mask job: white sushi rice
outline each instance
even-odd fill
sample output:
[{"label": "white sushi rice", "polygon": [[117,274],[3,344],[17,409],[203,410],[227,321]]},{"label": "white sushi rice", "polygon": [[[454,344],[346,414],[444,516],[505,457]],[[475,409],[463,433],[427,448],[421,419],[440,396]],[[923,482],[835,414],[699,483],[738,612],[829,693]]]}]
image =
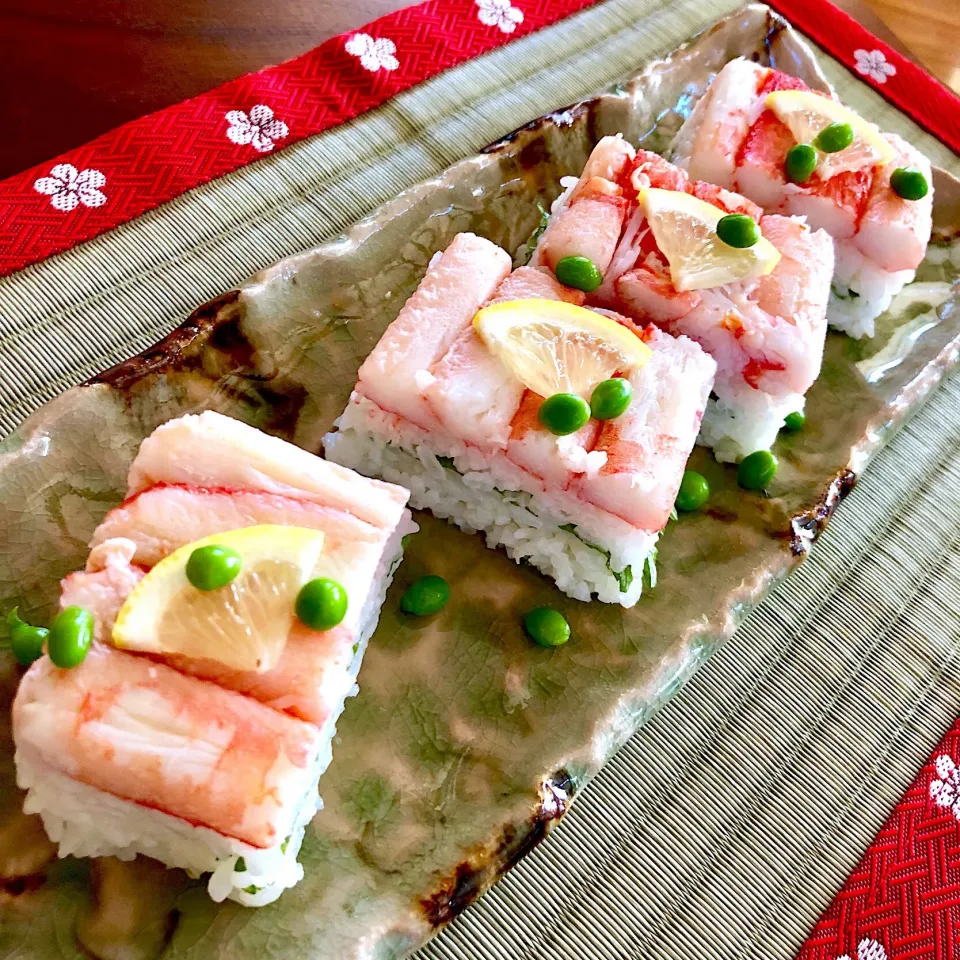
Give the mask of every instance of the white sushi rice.
[{"label": "white sushi rice", "polygon": [[409,423],[384,412],[356,392],[336,425],[339,430],[324,437],[325,458],[353,468],[361,473],[403,485],[411,491],[410,504],[452,522],[469,533],[484,531],[489,547],[502,546],[513,560],[528,562],[552,578],[565,594],[585,602],[593,597],[630,608],[641,596],[645,574],[655,583],[656,544],[660,534],[642,531],[566,492],[545,492],[536,480],[501,456],[490,457],[458,441],[442,441]]},{"label": "white sushi rice", "polygon": [[698,445],[712,448],[716,459],[721,462],[737,462],[756,450],[770,450],[786,418],[792,412],[803,412],[805,401],[804,394],[795,393],[777,397],[758,391],[738,394],[736,399],[712,397],[708,400],[697,441]]},{"label": "white sushi rice", "polygon": [[349,665],[339,704],[321,729],[320,748],[310,762],[309,788],[297,804],[290,835],[270,848],[262,849],[152,808],[120,798],[76,780],[51,767],[33,751],[20,745],[15,756],[18,785],[27,792],[23,811],[40,815],[49,838],[59,846],[59,856],[89,857],[112,856],[128,861],[140,853],[186,871],[194,877],[210,873],[206,889],[216,903],[229,898],[247,906],[261,906],[272,902],[303,878],[303,867],[296,861],[308,824],[323,805],[317,789],[318,780],[330,764],[335,727],[347,699],[359,692],[355,681],[368,642],[376,628],[385,595],[402,556],[401,537],[419,529],[405,510],[404,517],[387,543],[359,622],[357,643]]},{"label": "white sushi rice", "polygon": [[915,278],[915,270],[893,272],[883,270],[858,251],[851,242],[835,239],[835,269],[827,312],[828,322],[834,328],[856,339],[874,336],[876,318],[888,310],[894,297]]},{"label": "white sushi rice", "polygon": [[[138,854],[149,856],[169,866],[183,868],[193,877],[209,872],[208,893],[217,902],[230,898],[251,906],[272,902],[286,889],[298,883],[304,872],[296,859],[307,823],[322,805],[315,789],[301,800],[290,837],[269,849],[261,849],[162,812],[112,795],[56,771],[26,747],[16,750],[17,783],[27,794],[23,811],[40,815],[49,838],[59,845],[59,856],[97,857],[111,856],[130,861]],[[330,759],[330,740],[312,762],[318,780]],[[242,873],[235,871],[241,856],[247,869]]]}]

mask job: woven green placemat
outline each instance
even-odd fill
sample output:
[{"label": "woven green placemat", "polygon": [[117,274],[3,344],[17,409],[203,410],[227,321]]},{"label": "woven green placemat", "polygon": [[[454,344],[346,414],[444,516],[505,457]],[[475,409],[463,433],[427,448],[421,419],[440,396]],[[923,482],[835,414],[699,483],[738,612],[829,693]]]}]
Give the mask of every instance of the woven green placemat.
[{"label": "woven green placemat", "polygon": [[[763,605],[681,695],[640,733],[587,789],[555,835],[420,955],[424,958],[466,958],[789,957],[960,706],[956,669],[960,588],[960,378],[952,378],[873,466],[800,572]],[[39,403],[164,335],[195,306],[277,259],[331,237],[382,202],[533,117],[601,88],[671,48],[736,5],[722,0],[610,0],[579,15],[430,81],[357,120],[227,176],[90,243],[0,281],[0,433],[6,433]],[[845,100],[922,147],[937,164],[958,171],[958,159],[827,57],[824,67]]]}]

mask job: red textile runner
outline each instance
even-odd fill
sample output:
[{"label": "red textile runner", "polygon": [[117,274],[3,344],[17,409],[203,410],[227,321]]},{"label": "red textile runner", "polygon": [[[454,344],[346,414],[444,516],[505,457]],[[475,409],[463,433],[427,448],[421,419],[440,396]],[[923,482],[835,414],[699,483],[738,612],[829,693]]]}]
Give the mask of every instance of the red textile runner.
[{"label": "red textile runner", "polygon": [[960,720],[957,721],[932,755],[810,935],[798,955],[798,960],[953,960],[960,955]]}]

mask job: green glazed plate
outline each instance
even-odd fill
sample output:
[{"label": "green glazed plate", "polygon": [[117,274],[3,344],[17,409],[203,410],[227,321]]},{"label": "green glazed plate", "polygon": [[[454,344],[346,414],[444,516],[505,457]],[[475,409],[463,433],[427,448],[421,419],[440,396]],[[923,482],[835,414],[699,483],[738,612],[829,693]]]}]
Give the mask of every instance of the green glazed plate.
[{"label": "green glazed plate", "polygon": [[[568,600],[544,577],[446,524],[425,515],[389,596],[360,675],[361,695],[350,701],[339,726],[332,765],[321,784],[325,807],[312,824],[301,853],[306,878],[276,903],[258,910],[210,902],[203,884],[142,858],[134,862],[57,860],[37,821],[20,813],[7,717],[19,674],[10,657],[0,658],[4,721],[0,767],[0,956],[42,958],[282,960],[353,960],[404,956],[449,921],[546,835],[590,777],[733,631],[746,612],[797,565],[873,455],[956,362],[960,345],[958,296],[950,290],[960,259],[950,244],[960,220],[957,183],[937,174],[936,239],[915,283],[869,342],[829,335],[822,375],[808,396],[806,427],[777,444],[781,467],[768,497],[738,490],[734,471],[696,450],[692,466],[706,475],[714,492],[707,510],[670,524],[661,542],[658,585],[634,609]],[[45,620],[56,606],[59,578],[83,565],[90,533],[106,511],[123,499],[126,471],[140,441],[161,422],[188,412],[212,407],[316,451],[349,396],[360,363],[421,277],[431,256],[461,231],[474,231],[516,252],[540,220],[537,203],[554,199],[561,176],[578,173],[598,137],[621,131],[634,143],[662,150],[713,73],[735,55],[771,62],[822,89],[826,84],[807,46],[764,7],[751,5],[609,92],[539,119],[433,179],[405,192],[336,241],[278,264],[197,311],[163,343],[43,406],[0,449],[0,610],[18,603],[26,616]],[[398,599],[409,582],[428,571],[448,578],[454,598],[439,616],[416,624],[398,611]],[[534,647],[520,632],[521,612],[543,603],[561,608],[574,629],[571,643],[553,650]]]}]

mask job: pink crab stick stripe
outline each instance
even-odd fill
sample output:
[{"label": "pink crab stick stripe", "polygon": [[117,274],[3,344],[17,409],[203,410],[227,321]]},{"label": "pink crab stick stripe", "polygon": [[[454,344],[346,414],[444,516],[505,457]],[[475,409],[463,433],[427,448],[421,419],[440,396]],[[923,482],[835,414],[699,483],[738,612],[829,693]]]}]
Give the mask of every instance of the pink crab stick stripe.
[{"label": "pink crab stick stripe", "polygon": [[763,76],[761,68],[749,61],[739,59],[731,62],[717,75],[707,94],[695,107],[699,120],[690,150],[690,162],[687,169],[692,179],[705,181],[727,189],[734,188],[735,159],[737,149],[747,135],[750,125],[750,112],[756,101]]},{"label": "pink crab stick stripe", "polygon": [[511,260],[505,251],[489,241],[469,233],[458,234],[436,261],[430,265],[423,279],[360,368],[357,391],[382,408],[427,429],[436,429],[439,425],[423,393],[431,379],[430,370],[468,328],[474,316],[510,272]]},{"label": "pink crab stick stripe", "polygon": [[280,524],[320,530],[332,538],[371,543],[382,543],[385,531],[346,511],[290,496],[241,489],[193,487],[183,484],[160,483],[139,492],[108,512],[94,532],[90,546],[95,547],[110,539],[127,538],[136,544],[133,563],[150,568],[180,546],[213,534],[261,524]]},{"label": "pink crab stick stripe", "polygon": [[553,271],[562,259],[573,256],[585,257],[593,262],[603,275],[609,268],[630,206],[630,200],[621,181],[623,173],[633,158],[634,151],[631,145],[619,136],[609,136],[601,139],[592,152],[577,183],[554,211],[531,262],[535,265],[545,265]]},{"label": "pink crab stick stripe", "polygon": [[340,465],[324,460],[282,439],[265,434],[241,422],[211,411],[182,417],[160,426],[142,443],[128,474],[128,493],[132,495],[160,483],[244,489],[301,499],[342,510],[367,523],[392,531],[400,520],[408,496],[407,491],[394,485],[362,477]]},{"label": "pink crab stick stripe", "polygon": [[920,201],[907,201],[897,195],[890,187],[890,176],[897,167],[914,167],[922,172],[928,183],[932,183],[932,170],[929,160],[917,149],[896,135],[887,134],[886,138],[895,151],[894,160],[876,172],[854,242],[859,251],[883,269],[889,271],[913,270],[922,262],[926,251],[926,240],[930,235],[932,227],[932,194]]},{"label": "pink crab stick stripe", "polygon": [[502,282],[489,302],[493,304],[522,299],[547,299],[582,305],[586,296],[583,292],[563,285],[547,269],[522,266],[516,269]]},{"label": "pink crab stick stripe", "polygon": [[486,347],[472,328],[467,328],[433,367],[429,383],[423,396],[444,432],[475,446],[501,448],[505,446],[509,435],[509,425],[523,392],[523,386],[512,374],[503,362]]},{"label": "pink crab stick stripe", "polygon": [[315,762],[322,745],[318,728],[287,716],[246,697],[145,659],[97,645],[92,648],[82,664],[70,670],[59,669],[45,656],[35,663],[22,678],[13,707],[13,728],[17,750],[28,753],[67,776],[120,798],[147,806],[261,848],[272,847],[290,833],[298,807],[316,782]]}]

